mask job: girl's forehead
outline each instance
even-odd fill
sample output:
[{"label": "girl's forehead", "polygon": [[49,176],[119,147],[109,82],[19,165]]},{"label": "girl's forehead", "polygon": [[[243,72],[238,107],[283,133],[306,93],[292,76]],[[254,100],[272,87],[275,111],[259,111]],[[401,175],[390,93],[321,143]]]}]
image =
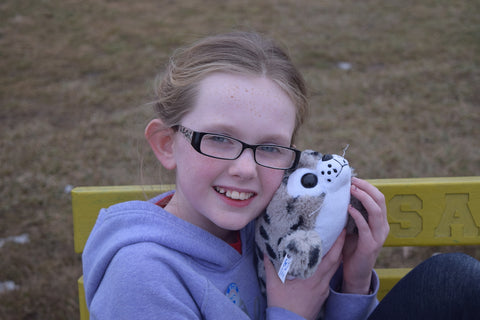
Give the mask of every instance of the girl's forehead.
[{"label": "girl's forehead", "polygon": [[214,73],[203,79],[199,85],[197,96],[194,107],[184,120],[203,126],[195,129],[209,130],[209,126],[238,124],[238,128],[246,127],[252,129],[256,129],[257,133],[266,132],[286,136],[290,139],[294,129],[296,112],[295,105],[287,94],[274,82],[267,77],[242,75],[223,73]]},{"label": "girl's forehead", "polygon": [[284,114],[288,116],[295,112],[295,105],[288,95],[273,81],[266,77],[260,76],[249,76],[224,73],[214,73],[203,80],[200,84],[196,104],[197,106],[206,105],[210,105],[213,112],[235,112],[242,109],[254,113],[259,117],[263,114],[267,113]]},{"label": "girl's forehead", "polygon": [[204,78],[200,83],[200,90],[207,91],[211,91],[219,93],[228,93],[235,94],[244,93],[252,95],[267,92],[272,90],[280,89],[271,79],[266,76],[243,74],[238,74],[219,72],[215,72]]}]

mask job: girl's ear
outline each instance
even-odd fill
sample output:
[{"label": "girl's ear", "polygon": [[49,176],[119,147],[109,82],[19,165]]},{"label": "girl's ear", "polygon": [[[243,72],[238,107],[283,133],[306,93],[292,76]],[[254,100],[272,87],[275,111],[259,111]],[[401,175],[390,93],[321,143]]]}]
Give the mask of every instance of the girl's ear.
[{"label": "girl's ear", "polygon": [[176,163],[174,155],[174,147],[173,149],[175,131],[171,128],[165,126],[162,120],[158,119],[153,119],[147,126],[145,130],[145,136],[151,147],[156,157],[162,164],[165,168],[170,170],[176,168]]}]

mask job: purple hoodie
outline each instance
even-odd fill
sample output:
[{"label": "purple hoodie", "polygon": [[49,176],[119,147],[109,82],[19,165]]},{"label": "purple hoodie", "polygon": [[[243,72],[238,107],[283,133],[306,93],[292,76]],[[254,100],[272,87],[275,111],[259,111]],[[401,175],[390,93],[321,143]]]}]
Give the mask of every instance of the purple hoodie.
[{"label": "purple hoodie", "polygon": [[[254,261],[254,221],[241,230],[242,251],[241,255],[227,243],[204,230],[176,217],[154,203],[174,192],[170,191],[149,201],[132,201],[115,205],[101,211],[85,247],[83,257],[84,284],[87,304],[92,319],[280,319],[304,319],[292,312],[279,308],[266,308],[266,302],[259,289]],[[373,294],[367,296],[339,294],[332,290],[325,307],[325,319],[365,319],[376,305],[375,293],[378,289],[378,279],[375,274],[372,282]],[[341,271],[332,280],[332,286],[340,282]]]}]

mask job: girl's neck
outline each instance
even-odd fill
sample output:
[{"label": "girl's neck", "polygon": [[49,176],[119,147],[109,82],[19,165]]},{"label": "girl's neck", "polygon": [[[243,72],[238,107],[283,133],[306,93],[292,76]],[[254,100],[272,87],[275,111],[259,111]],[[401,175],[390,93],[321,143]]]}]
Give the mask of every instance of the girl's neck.
[{"label": "girl's neck", "polygon": [[174,194],[170,200],[164,207],[165,210],[181,219],[199,227],[205,230],[215,236],[230,244],[237,242],[238,238],[238,231],[227,230],[219,227],[208,221],[208,222],[200,220],[194,221],[190,216],[183,214],[189,209],[185,208],[182,209]]}]

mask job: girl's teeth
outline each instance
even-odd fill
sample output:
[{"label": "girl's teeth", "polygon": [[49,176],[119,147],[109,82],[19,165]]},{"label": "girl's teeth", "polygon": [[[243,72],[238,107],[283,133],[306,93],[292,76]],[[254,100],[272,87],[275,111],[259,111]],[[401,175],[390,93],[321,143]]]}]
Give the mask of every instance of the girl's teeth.
[{"label": "girl's teeth", "polygon": [[229,191],[231,190],[226,191],[225,189],[221,188],[216,188],[217,192],[224,194],[228,197],[235,200],[244,200],[248,199],[253,196],[253,193],[240,192],[236,191]]}]

